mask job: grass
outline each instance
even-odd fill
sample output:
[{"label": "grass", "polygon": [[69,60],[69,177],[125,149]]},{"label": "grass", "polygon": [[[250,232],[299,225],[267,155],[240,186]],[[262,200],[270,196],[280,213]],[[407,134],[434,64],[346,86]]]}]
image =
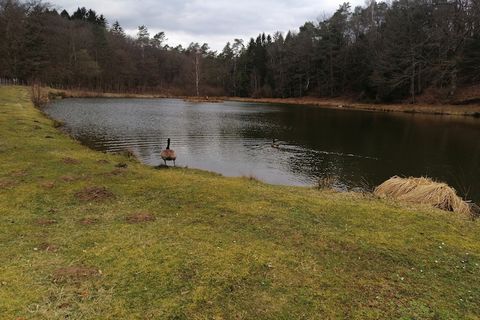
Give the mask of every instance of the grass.
[{"label": "grass", "polygon": [[[0,314],[3,319],[357,319],[478,319],[480,315],[480,225],[457,215],[423,207],[412,207],[352,194],[342,194],[305,188],[272,186],[247,178],[225,178],[215,174],[189,169],[155,170],[120,155],[109,155],[89,150],[54,128],[53,123],[32,106],[27,89],[19,87],[0,87]],[[128,168],[116,168],[117,163],[126,163]]]}]

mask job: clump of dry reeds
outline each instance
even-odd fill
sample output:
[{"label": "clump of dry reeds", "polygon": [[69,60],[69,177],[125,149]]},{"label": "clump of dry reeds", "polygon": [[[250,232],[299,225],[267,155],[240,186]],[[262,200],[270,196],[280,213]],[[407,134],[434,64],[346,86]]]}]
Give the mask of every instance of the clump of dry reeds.
[{"label": "clump of dry reeds", "polygon": [[45,106],[48,102],[48,97],[45,93],[41,85],[37,83],[33,83],[31,89],[31,99],[33,103],[36,107],[41,108]]},{"label": "clump of dry reeds", "polygon": [[457,195],[455,189],[444,183],[436,182],[428,178],[402,178],[395,176],[378,186],[374,191],[374,195],[384,198],[389,198],[407,202],[430,205],[441,210],[450,211],[463,214],[472,215],[470,204],[465,201]]},{"label": "clump of dry reeds", "polygon": [[322,177],[318,180],[317,184],[317,188],[321,190],[331,190],[335,188],[335,184],[337,183],[337,178],[333,176],[329,175]]}]

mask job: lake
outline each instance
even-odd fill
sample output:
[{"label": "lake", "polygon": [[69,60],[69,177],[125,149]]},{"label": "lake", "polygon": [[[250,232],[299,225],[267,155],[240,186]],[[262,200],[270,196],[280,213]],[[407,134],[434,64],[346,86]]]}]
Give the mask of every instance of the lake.
[{"label": "lake", "polygon": [[[392,176],[428,176],[448,183],[456,188],[461,195],[467,194],[470,199],[480,202],[480,119],[465,117],[372,112],[323,108],[312,106],[261,104],[230,101],[216,104],[187,102],[175,99],[67,99],[51,103],[46,109],[46,113],[55,119],[64,121],[69,132],[84,144],[96,150],[114,152],[130,149],[144,163],[153,166],[161,165],[160,151],[165,148],[167,137],[172,139],[171,148],[177,152],[177,165],[217,172],[227,176],[253,176],[268,183],[290,185],[315,185],[322,178],[334,179],[336,188],[346,190],[375,186]],[[272,138],[278,139],[279,148],[272,148]]]}]

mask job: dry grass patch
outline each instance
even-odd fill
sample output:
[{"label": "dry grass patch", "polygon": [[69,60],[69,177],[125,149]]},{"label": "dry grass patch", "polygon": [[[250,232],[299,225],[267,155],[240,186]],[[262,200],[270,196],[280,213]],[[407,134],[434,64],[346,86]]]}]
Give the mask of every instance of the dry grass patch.
[{"label": "dry grass patch", "polygon": [[78,178],[68,175],[64,175],[66,176],[61,176],[60,179],[65,182],[72,182],[76,180],[78,180]]},{"label": "dry grass patch", "polygon": [[12,187],[16,184],[15,183],[14,181],[6,180],[0,180],[0,190],[3,189],[7,189]]},{"label": "dry grass patch", "polygon": [[103,173],[99,174],[101,175],[106,176],[120,176],[126,174],[128,172],[127,169],[123,168],[117,168],[109,172]]},{"label": "dry grass patch", "polygon": [[25,170],[14,170],[16,171],[12,171],[10,174],[11,177],[24,177],[28,175],[27,171]]},{"label": "dry grass patch", "polygon": [[70,282],[81,282],[93,278],[97,277],[101,275],[100,271],[96,268],[83,266],[69,266],[71,267],[66,267],[58,269],[52,274],[53,282],[57,283]]},{"label": "dry grass patch", "polygon": [[98,223],[98,219],[94,218],[86,217],[88,218],[84,218],[79,221],[80,224],[85,226],[97,224]]},{"label": "dry grass patch", "polygon": [[82,163],[78,160],[70,157],[66,157],[62,159],[62,162],[65,164],[72,164],[74,165]]},{"label": "dry grass patch", "polygon": [[41,187],[45,189],[51,189],[55,187],[55,183],[51,181],[44,181],[39,184],[40,186]]},{"label": "dry grass patch", "polygon": [[77,198],[82,201],[102,201],[114,197],[114,194],[110,191],[103,187],[93,186],[95,187],[88,187],[76,193],[75,192],[76,199]]},{"label": "dry grass patch", "polygon": [[38,219],[37,219],[35,223],[40,226],[48,226],[52,225],[57,224],[57,221],[55,219],[51,219],[42,218]]},{"label": "dry grass patch", "polygon": [[335,186],[337,182],[337,178],[333,176],[328,175],[319,179],[317,183],[317,188],[321,190],[329,190],[334,189]]},{"label": "dry grass patch", "polygon": [[444,183],[436,182],[428,178],[401,178],[396,176],[386,181],[375,189],[374,194],[382,198],[389,198],[410,203],[425,204],[446,211],[450,211],[462,214],[471,215],[470,205],[457,195],[455,189]]},{"label": "dry grass patch", "polygon": [[147,212],[137,212],[127,216],[125,220],[129,223],[131,224],[135,224],[148,222],[152,222],[156,220],[155,216]]},{"label": "dry grass patch", "polygon": [[39,250],[47,252],[57,252],[59,248],[58,246],[50,243],[44,242],[38,246],[38,248]]}]

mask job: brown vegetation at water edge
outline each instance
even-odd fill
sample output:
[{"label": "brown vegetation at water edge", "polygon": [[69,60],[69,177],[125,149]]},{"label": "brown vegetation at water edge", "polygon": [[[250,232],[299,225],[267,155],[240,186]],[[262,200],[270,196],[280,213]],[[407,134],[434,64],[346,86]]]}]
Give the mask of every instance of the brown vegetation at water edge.
[{"label": "brown vegetation at water edge", "polygon": [[452,211],[457,213],[471,215],[470,205],[457,195],[455,190],[446,184],[444,183],[436,182],[428,178],[401,178],[396,176],[386,181],[375,189],[374,194],[380,197],[383,197],[411,203],[424,204],[446,211]]},{"label": "brown vegetation at water edge", "polygon": [[333,99],[309,97],[295,98],[262,98],[258,99],[252,98],[240,98],[229,98],[229,100],[245,102],[266,103],[308,105],[317,106],[327,108],[333,108],[341,110],[352,109],[370,111],[392,112],[415,113],[425,114],[446,115],[473,116],[480,117],[480,104],[457,105],[451,104],[443,104],[439,103],[435,104],[419,103],[412,104],[408,103],[394,103],[390,104],[382,103],[361,103],[346,99],[337,98]]}]

